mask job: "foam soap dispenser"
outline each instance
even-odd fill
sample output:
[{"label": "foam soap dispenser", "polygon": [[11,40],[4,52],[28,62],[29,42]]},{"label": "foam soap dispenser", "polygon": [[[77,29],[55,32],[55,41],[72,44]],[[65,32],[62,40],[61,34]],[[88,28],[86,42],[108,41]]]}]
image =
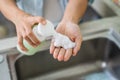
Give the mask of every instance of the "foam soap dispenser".
[{"label": "foam soap dispenser", "polygon": [[26,40],[23,40],[23,42],[24,46],[29,50],[26,52],[21,50],[19,46],[20,45],[17,45],[17,49],[22,53],[26,55],[33,55],[40,50],[41,46],[43,46],[45,42],[45,40],[49,37],[51,37],[54,33],[55,29],[54,31],[54,26],[51,22],[47,20],[46,22],[48,22],[44,25],[43,26],[40,22],[39,24],[34,26],[33,29],[33,31],[36,37],[41,41],[40,45],[39,45],[36,47],[31,46]]}]

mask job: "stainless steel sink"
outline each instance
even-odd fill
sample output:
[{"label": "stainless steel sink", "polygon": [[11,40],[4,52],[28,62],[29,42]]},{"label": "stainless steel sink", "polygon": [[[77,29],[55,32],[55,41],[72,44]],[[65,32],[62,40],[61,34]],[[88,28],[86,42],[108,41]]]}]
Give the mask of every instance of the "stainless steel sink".
[{"label": "stainless steel sink", "polygon": [[[68,62],[58,62],[58,61],[53,59],[52,55],[49,54],[49,50],[42,51],[37,53],[36,55],[31,56],[19,55],[21,54],[10,55],[9,54],[8,59],[10,66],[12,76],[12,80],[45,80],[59,80],[59,78],[64,78],[64,80],[67,80],[66,77],[70,78],[70,75],[66,74],[67,73],[63,71],[67,71],[73,73],[77,75],[71,74],[73,77],[75,76],[79,76],[80,77],[93,72],[101,71],[103,70],[102,66],[102,62],[104,62],[104,55],[109,53],[106,53],[110,51],[108,45],[111,46],[111,45],[116,47],[116,45],[110,40],[106,38],[97,38],[95,39],[84,41],[81,49],[76,57],[72,57]],[[58,76],[56,76],[52,77],[52,78],[48,76],[52,74],[55,74]],[[74,66],[76,70],[76,66],[78,69],[76,71],[74,70]],[[98,60],[101,63],[97,63]],[[54,73],[58,71],[59,73]],[[60,76],[56,74],[61,74]],[[64,76],[64,77],[62,76],[63,74]],[[113,50],[112,48],[111,51]],[[76,74],[75,71],[76,73],[77,71],[77,74]],[[11,62],[12,60],[12,64]],[[70,70],[66,70],[68,69]],[[61,73],[60,72],[61,71],[62,71]],[[72,80],[74,80],[73,78]],[[89,67],[86,67],[87,66]],[[87,68],[84,68],[85,67]]]},{"label": "stainless steel sink", "polygon": [[[4,46],[0,46],[2,49],[6,49],[8,50],[0,51],[1,55],[3,55],[4,59],[1,63],[0,61],[0,80],[67,80],[71,79],[75,80],[76,78],[84,76],[90,74],[94,72],[104,71],[104,70],[106,67],[106,65],[103,65],[103,62],[106,61],[106,57],[105,56],[109,54],[114,54],[114,52],[118,52],[119,54],[120,48],[120,38],[119,31],[120,31],[118,18],[113,18],[111,19],[107,19],[99,21],[87,23],[81,25],[80,24],[83,37],[83,42],[82,47],[77,56],[76,57],[72,57],[68,62],[58,62],[58,61],[53,59],[52,55],[49,54],[49,42],[46,42],[46,43],[40,50],[36,55],[30,56],[26,56],[19,53],[16,49],[16,38],[8,39],[0,41],[0,43],[1,45],[5,45],[5,43],[11,43],[11,44],[8,48],[8,45],[3,48],[3,47]],[[116,24],[112,25],[108,22],[112,22],[114,19]],[[96,28],[93,28],[93,24],[97,25],[96,26]],[[7,77],[5,76],[7,73]],[[103,22],[103,24],[100,23]],[[109,59],[108,62],[109,64]]]}]

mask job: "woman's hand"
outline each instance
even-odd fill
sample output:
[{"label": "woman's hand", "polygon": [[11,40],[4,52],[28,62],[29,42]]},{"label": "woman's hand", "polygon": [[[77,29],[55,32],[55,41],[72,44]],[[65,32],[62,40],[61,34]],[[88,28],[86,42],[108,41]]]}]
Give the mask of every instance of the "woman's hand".
[{"label": "woman's hand", "polygon": [[64,48],[60,47],[55,47],[54,44],[54,40],[51,42],[50,51],[51,54],[53,54],[54,59],[58,59],[60,61],[68,61],[72,55],[75,56],[76,56],[76,55],[80,49],[82,40],[82,35],[81,37],[80,29],[78,25],[72,22],[61,22],[60,24],[59,22],[58,28],[57,26],[56,31],[67,36],[74,42],[75,42],[76,46],[74,48],[65,50]]},{"label": "woman's hand", "polygon": [[25,39],[28,43],[34,47],[38,46],[40,43],[40,42],[36,37],[32,30],[32,29],[34,25],[39,23],[46,24],[45,18],[44,20],[42,17],[34,16],[32,16],[28,14],[25,13],[18,16],[18,17],[14,22],[14,23],[16,27],[17,34],[18,40],[18,44],[23,51],[27,51],[27,47],[26,49],[25,46],[23,44],[23,39]]}]

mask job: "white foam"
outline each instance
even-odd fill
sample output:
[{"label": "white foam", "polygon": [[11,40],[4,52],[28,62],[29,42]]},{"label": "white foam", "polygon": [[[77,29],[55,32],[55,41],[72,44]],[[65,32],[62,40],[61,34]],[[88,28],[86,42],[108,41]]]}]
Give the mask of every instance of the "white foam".
[{"label": "white foam", "polygon": [[[64,49],[73,48],[75,47],[75,43],[73,42],[66,36],[56,32],[54,29],[54,28],[53,24],[49,21],[48,20],[46,25],[43,25],[39,24],[36,29],[37,29],[38,34],[41,35],[42,36],[40,40],[40,36],[39,37],[40,41],[41,39],[45,38],[44,39],[50,36],[54,36],[51,38],[54,38],[54,46],[59,47],[63,47]],[[43,37],[44,38],[42,38],[42,37]]]},{"label": "white foam", "polygon": [[56,33],[55,37],[54,35],[54,46],[59,47],[63,47],[65,49],[71,48],[75,47],[75,43],[71,41],[68,37],[59,33]]}]

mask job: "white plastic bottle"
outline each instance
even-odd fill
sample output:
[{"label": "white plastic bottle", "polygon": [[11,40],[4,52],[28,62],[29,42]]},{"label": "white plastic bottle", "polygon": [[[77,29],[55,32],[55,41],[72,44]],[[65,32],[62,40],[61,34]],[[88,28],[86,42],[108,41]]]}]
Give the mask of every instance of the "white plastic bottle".
[{"label": "white plastic bottle", "polygon": [[35,35],[41,42],[41,44],[36,47],[31,46],[26,40],[23,40],[23,42],[24,46],[29,50],[26,52],[21,50],[19,46],[20,45],[17,45],[17,49],[22,53],[26,55],[33,55],[40,50],[41,46],[44,45],[46,38],[47,38],[53,35],[54,33],[54,26],[51,22],[47,20],[47,23],[44,25],[43,26],[40,22],[39,24],[34,26],[33,29],[33,31]]}]

